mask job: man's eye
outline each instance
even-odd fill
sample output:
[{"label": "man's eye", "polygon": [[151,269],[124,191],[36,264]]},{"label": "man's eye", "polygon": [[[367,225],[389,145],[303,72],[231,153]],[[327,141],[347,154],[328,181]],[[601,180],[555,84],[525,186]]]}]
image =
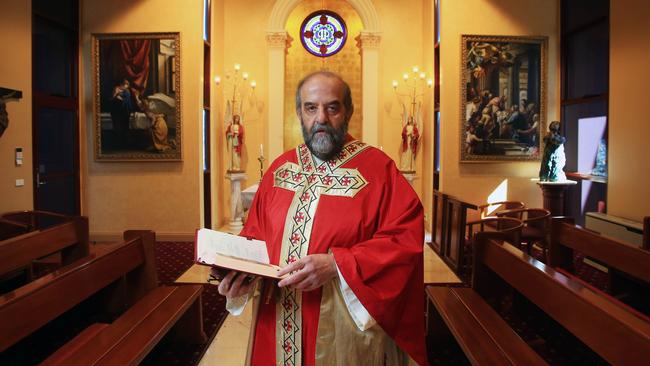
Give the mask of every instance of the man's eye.
[{"label": "man's eye", "polygon": [[329,113],[338,113],[339,109],[340,109],[339,106],[329,106],[328,109]]},{"label": "man's eye", "polygon": [[316,111],[317,108],[314,106],[307,106],[306,109],[308,112],[312,112]]}]

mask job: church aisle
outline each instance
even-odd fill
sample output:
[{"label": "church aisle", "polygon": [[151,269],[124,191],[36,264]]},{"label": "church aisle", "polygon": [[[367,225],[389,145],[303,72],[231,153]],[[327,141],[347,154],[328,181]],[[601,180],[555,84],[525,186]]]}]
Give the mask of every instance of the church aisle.
[{"label": "church aisle", "polygon": [[248,341],[252,315],[252,302],[249,303],[240,316],[228,316],[221,327],[210,346],[209,346],[199,364],[199,366],[211,366],[215,365],[226,366],[240,366],[245,364]]}]

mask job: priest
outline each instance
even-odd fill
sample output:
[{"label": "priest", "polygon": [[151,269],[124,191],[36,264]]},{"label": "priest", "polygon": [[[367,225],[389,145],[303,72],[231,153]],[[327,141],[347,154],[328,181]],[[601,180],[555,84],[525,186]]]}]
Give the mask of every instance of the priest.
[{"label": "priest", "polygon": [[424,339],[423,237],[423,209],[418,197],[391,159],[381,151],[356,140],[346,132],[353,112],[351,92],[347,83],[337,74],[321,71],[306,76],[298,85],[296,95],[296,111],[301,123],[305,143],[277,158],[265,174],[252,204],[246,224],[240,235],[266,241],[270,262],[285,268],[279,273],[289,275],[280,281],[250,281],[245,274],[230,272],[219,285],[219,292],[227,297],[229,312],[239,314],[257,287],[260,296],[254,298],[254,322],[248,362],[255,365],[407,365],[410,360],[426,366]]}]

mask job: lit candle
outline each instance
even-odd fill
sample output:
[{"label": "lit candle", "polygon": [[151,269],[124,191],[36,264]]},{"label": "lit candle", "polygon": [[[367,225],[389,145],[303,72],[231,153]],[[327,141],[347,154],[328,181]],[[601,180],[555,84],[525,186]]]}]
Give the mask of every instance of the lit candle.
[{"label": "lit candle", "polygon": [[217,85],[219,85],[221,81],[221,80],[220,76],[215,76],[214,80]]},{"label": "lit candle", "polygon": [[249,76],[250,75],[246,72],[245,72],[242,74],[243,80],[247,80]]},{"label": "lit candle", "polygon": [[433,85],[433,81],[432,79],[428,79],[427,82],[428,87],[431,87]]},{"label": "lit candle", "polygon": [[420,72],[420,79],[423,79],[421,80],[425,79],[426,75],[423,71],[421,74]]},{"label": "lit candle", "polygon": [[239,65],[238,63],[234,65],[234,67],[235,71],[239,71],[240,69],[240,63]]},{"label": "lit candle", "polygon": [[414,66],[412,69],[413,73],[418,73],[419,69],[417,66]]},{"label": "lit candle", "polygon": [[263,157],[263,144],[260,144],[260,157]]},{"label": "lit candle", "polygon": [[405,81],[408,80],[409,76],[408,73],[404,73],[403,76],[403,78]]},{"label": "lit candle", "polygon": [[251,85],[251,88],[255,89],[256,87],[256,82],[257,81],[253,80],[250,85]]},{"label": "lit candle", "polygon": [[398,83],[397,80],[393,80],[392,83],[392,87],[396,89],[398,87]]}]

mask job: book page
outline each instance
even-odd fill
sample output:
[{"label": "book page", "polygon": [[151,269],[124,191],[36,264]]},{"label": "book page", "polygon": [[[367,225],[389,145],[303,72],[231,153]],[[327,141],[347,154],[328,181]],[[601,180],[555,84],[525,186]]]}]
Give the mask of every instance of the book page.
[{"label": "book page", "polygon": [[247,238],[204,228],[198,230],[195,257],[196,261],[207,264],[215,264],[216,253],[232,257],[244,259],[250,261],[268,264],[269,260],[265,242],[257,240],[248,240]]}]

